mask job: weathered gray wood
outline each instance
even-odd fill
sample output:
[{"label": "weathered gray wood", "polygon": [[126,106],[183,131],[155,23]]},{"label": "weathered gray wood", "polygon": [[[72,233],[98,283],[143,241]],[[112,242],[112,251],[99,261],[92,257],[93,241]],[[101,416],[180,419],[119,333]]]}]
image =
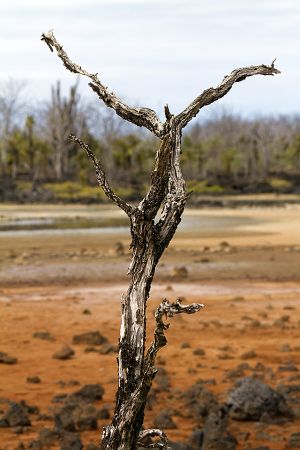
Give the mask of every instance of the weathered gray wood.
[{"label": "weathered gray wood", "polygon": [[114,192],[109,183],[102,165],[100,161],[97,160],[90,147],[86,144],[78,137],[71,134],[69,137],[69,139],[80,145],[83,150],[85,150],[88,156],[91,160],[95,168],[97,181],[102,189],[106,195],[111,201],[115,203],[130,217],[135,209],[126,202]]},{"label": "weathered gray wood", "polygon": [[90,73],[72,61],[71,60],[66,53],[63,48],[56,39],[51,29],[48,33],[42,35],[42,40],[46,42],[51,51],[56,50],[57,54],[62,61],[65,67],[70,71],[74,73],[83,75],[89,78],[92,82],[88,84],[97,94],[104,103],[109,107],[114,109],[119,116],[139,126],[143,126],[147,128],[157,136],[160,137],[163,130],[163,126],[156,114],[153,110],[146,108],[134,108],[127,105],[123,102],[100,81],[97,73],[95,74]]},{"label": "weathered gray wood", "polygon": [[236,82],[240,82],[251,76],[258,75],[272,76],[281,72],[274,67],[275,59],[270,66],[266,65],[252,66],[233,70],[229,75],[225,76],[220,84],[215,88],[210,88],[206,90],[200,95],[183,111],[176,117],[178,123],[181,128],[185,127],[193,117],[197,115],[201,108],[210,104],[226,95],[231,89]]},{"label": "weathered gray wood", "polygon": [[[73,135],[70,138],[85,150],[94,165],[98,182],[108,198],[114,202],[127,213],[131,221],[132,249],[132,260],[129,268],[130,282],[127,292],[123,295],[122,302],[119,354],[118,389],[114,416],[111,424],[104,429],[101,450],[134,450],[137,445],[148,446],[139,442],[146,437],[158,437],[161,441],[150,444],[147,448],[156,448],[169,449],[166,435],[160,430],[151,429],[142,431],[145,407],[148,393],[156,373],[155,362],[157,351],[166,344],[165,332],[169,325],[163,322],[163,317],[171,317],[176,314],[183,313],[191,314],[199,311],[204,305],[198,304],[183,306],[179,301],[170,304],[166,299],[160,304],[155,314],[156,324],[154,339],[148,351],[145,350],[146,326],[146,307],[155,270],[161,256],[171,240],[181,220],[187,198],[184,179],[181,170],[180,162],[182,130],[201,108],[214,102],[228,93],[234,84],[254,75],[273,75],[281,72],[274,67],[274,62],[269,66],[264,65],[248,67],[234,70],[215,88],[207,89],[190,104],[186,109],[176,116],[172,115],[167,105],[165,107],[165,123],[161,122],[155,112],[146,108],[131,108],[119,99],[103,85],[96,74],[91,74],[78,65],[72,62],[51,31],[41,36],[51,50],[55,49],[66,68],[72,72],[86,76],[93,81],[89,84],[107,106],[113,108],[118,115],[130,122],[147,128],[162,140],[156,155],[149,188],[147,194],[137,206],[132,206],[116,195],[109,184],[101,163],[95,157],[89,146]],[[162,206],[162,211],[156,225],[154,221]]]}]

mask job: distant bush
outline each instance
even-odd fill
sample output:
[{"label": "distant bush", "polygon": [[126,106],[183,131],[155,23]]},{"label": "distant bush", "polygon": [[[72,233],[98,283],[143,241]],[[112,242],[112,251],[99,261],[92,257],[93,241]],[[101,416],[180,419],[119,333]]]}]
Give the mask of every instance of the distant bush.
[{"label": "distant bush", "polygon": [[197,194],[221,194],[224,192],[224,188],[222,186],[216,185],[211,185],[207,184],[207,181],[197,181],[193,180],[187,182],[187,189],[188,191],[192,191]]},{"label": "distant bush", "polygon": [[61,201],[82,201],[86,200],[95,201],[107,201],[106,197],[102,190],[97,186],[91,186],[77,182],[65,181],[67,182],[55,183],[48,183],[41,185],[40,189],[49,191],[54,200]]},{"label": "distant bush", "polygon": [[270,178],[267,180],[269,184],[273,191],[280,192],[289,192],[293,189],[293,185],[292,181],[281,178],[277,178],[273,177],[275,178]]}]

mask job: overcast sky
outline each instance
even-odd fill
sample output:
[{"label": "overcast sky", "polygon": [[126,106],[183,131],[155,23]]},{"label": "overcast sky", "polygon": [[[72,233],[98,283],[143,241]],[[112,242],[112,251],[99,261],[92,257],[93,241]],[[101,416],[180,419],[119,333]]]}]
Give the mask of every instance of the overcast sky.
[{"label": "overcast sky", "polygon": [[[263,114],[300,113],[300,0],[98,0],[8,0],[0,2],[0,83],[10,77],[28,80],[33,97],[41,99],[49,95],[50,87],[57,79],[61,79],[65,88],[75,81],[75,75],[66,71],[59,60],[40,40],[41,33],[53,29],[57,38],[72,59],[91,72],[97,72],[105,85],[131,103],[160,110],[167,101],[172,112],[178,112],[204,89],[219,83],[225,75],[235,68],[253,64],[270,63],[277,56],[276,65],[283,73],[275,77],[255,77],[238,84],[219,104],[243,115]],[[86,80],[81,81],[81,88],[87,96]]]}]

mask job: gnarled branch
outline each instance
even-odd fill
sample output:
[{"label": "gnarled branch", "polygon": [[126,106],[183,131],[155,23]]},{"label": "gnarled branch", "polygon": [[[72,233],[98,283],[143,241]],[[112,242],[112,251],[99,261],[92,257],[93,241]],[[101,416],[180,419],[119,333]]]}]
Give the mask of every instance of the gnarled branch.
[{"label": "gnarled branch", "polygon": [[147,128],[158,137],[161,137],[163,133],[163,125],[157,115],[152,109],[146,108],[136,108],[128,106],[117,97],[113,92],[109,91],[107,87],[102,84],[98,77],[98,74],[94,74],[90,73],[72,61],[56,39],[51,29],[47,34],[42,34],[41,40],[42,38],[53,53],[53,47],[56,51],[58,56],[62,61],[65,67],[71,72],[83,75],[89,78],[92,82],[88,84],[97,94],[102,101],[109,107],[115,110],[118,115],[124,119],[138,126],[143,126]]},{"label": "gnarled branch", "polygon": [[70,135],[69,138],[76,143],[79,144],[82,149],[85,150],[88,156],[91,160],[95,168],[96,173],[96,177],[99,184],[108,198],[115,203],[130,217],[134,213],[134,208],[116,194],[111,188],[108,181],[104,170],[100,161],[96,159],[96,158],[89,146],[82,141],[81,139],[74,135]]},{"label": "gnarled branch", "polygon": [[176,118],[178,125],[182,128],[186,126],[192,118],[196,116],[202,107],[206,106],[212,103],[226,95],[235,83],[242,81],[250,76],[259,75],[267,75],[272,76],[281,72],[274,67],[275,59],[270,66],[266,65],[252,66],[233,70],[229,75],[225,76],[221,83],[215,88],[210,88],[206,90],[191,103],[185,110],[178,114]]},{"label": "gnarled branch", "polygon": [[[139,447],[150,448],[159,448],[165,450],[171,450],[171,449],[168,445],[168,440],[166,435],[162,430],[156,429],[148,429],[140,432],[139,437],[139,438],[137,445],[141,446]],[[148,437],[159,437],[161,441],[159,442],[154,442],[149,444],[145,444],[141,441],[146,438]]]},{"label": "gnarled branch", "polygon": [[165,324],[163,320],[164,317],[169,318],[173,317],[175,315],[183,313],[189,314],[193,314],[201,310],[204,306],[203,304],[195,303],[188,305],[182,305],[182,301],[179,297],[175,303],[171,303],[165,298],[158,307],[155,312],[156,327],[154,333],[154,339],[147,353],[145,361],[145,366],[148,371],[154,367],[155,361],[156,356],[159,350],[166,345],[167,341],[165,336],[165,332],[169,327],[170,324]]}]

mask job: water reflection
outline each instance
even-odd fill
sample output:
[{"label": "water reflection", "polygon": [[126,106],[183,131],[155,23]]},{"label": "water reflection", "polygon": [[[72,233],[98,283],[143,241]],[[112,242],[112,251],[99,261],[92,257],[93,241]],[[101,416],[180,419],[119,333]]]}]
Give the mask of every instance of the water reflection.
[{"label": "water reflection", "polygon": [[[116,215],[115,211],[107,209],[103,209],[96,214],[90,215],[86,211],[86,216],[80,215],[73,215],[65,217],[61,215],[57,216],[49,214],[48,218],[46,213],[41,217],[27,217],[23,215],[19,217],[11,216],[2,216],[0,222],[0,236],[22,236],[39,235],[90,234],[129,234],[129,221],[127,217],[123,215]],[[218,216],[201,213],[201,211],[189,211],[184,215],[178,231],[188,233],[199,230],[203,232],[223,230],[224,231],[230,231],[240,227],[256,224],[258,221],[249,216],[238,216],[234,215]]]}]

